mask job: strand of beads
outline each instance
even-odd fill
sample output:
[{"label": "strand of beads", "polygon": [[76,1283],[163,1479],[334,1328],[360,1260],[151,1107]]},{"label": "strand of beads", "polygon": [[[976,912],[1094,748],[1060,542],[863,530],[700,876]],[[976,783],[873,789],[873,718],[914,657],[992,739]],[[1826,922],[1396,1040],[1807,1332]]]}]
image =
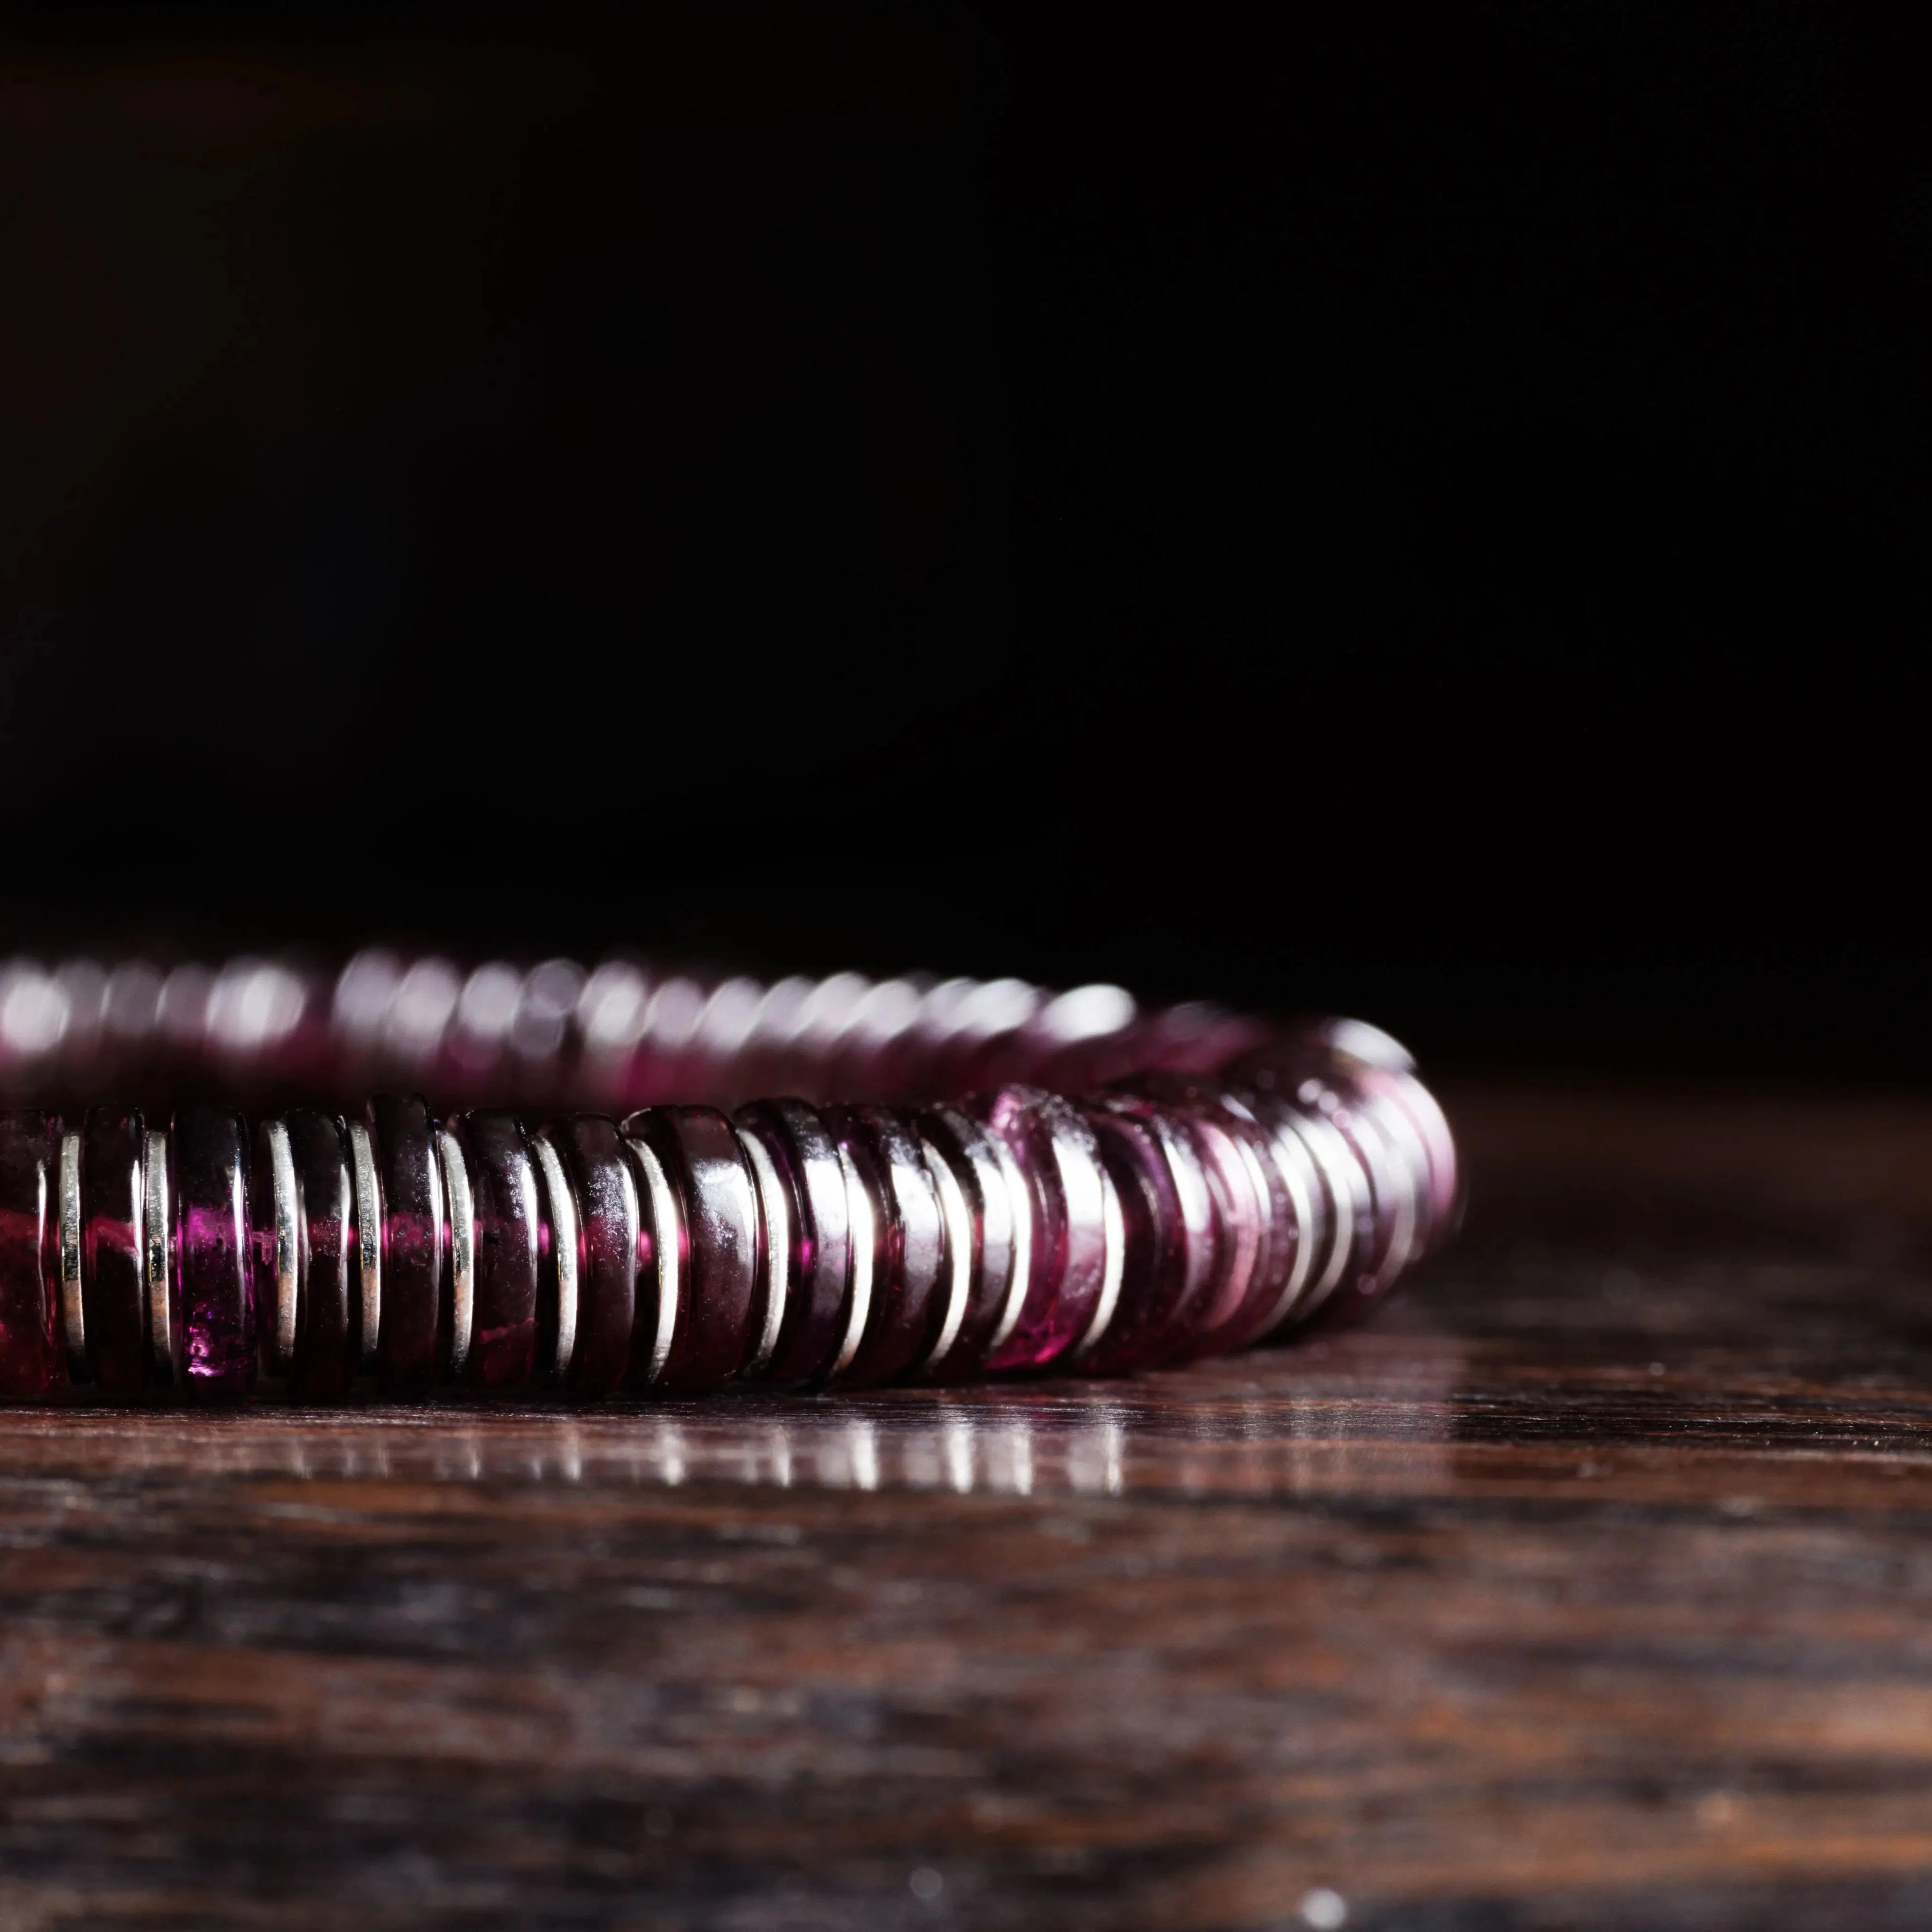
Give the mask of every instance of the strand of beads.
[{"label": "strand of beads", "polygon": [[725,1111],[692,1104],[536,1120],[494,1108],[437,1116],[420,1096],[380,1096],[355,1118],[298,1108],[248,1126],[229,1108],[183,1106],[160,1126],[128,1110],[92,1108],[75,1128],[43,1112],[0,1114],[0,1395],[32,1398],[72,1388],[122,1402],[179,1394],[236,1399],[257,1389],[318,1401],[362,1391],[411,1401],[440,1390],[602,1397],[626,1390],[706,1393],[735,1382],[851,1388],[1047,1369],[1116,1374],[1240,1348],[1321,1316],[1365,1308],[1449,1231],[1457,1203],[1455,1150],[1444,1116],[1398,1048],[1369,1028],[1327,1026],[1278,1036],[1212,1078],[1156,1068],[1080,1100],[1014,1083],[962,1102],[904,1108],[774,1099]]},{"label": "strand of beads", "polygon": [[560,957],[524,966],[491,959],[465,970],[437,954],[410,958],[370,948],[328,972],[299,959],[241,956],[215,965],[71,958],[47,966],[25,957],[0,960],[0,1098],[29,1100],[215,1084],[239,1102],[272,1107],[284,1096],[425,1089],[455,1106],[487,1100],[545,1112],[582,1108],[617,1114],[657,1102],[698,1100],[730,1106],[756,1093],[798,1093],[813,1100],[856,1092],[888,1103],[1024,1081],[1061,1090],[1085,1089],[1140,1069],[1203,1071],[1266,1036],[1253,1022],[1202,1004],[1144,1010],[1120,987],[1094,984],[1056,992],[1012,977],[984,981],[912,974],[874,980],[852,972],[763,982],[611,958],[590,967]]}]

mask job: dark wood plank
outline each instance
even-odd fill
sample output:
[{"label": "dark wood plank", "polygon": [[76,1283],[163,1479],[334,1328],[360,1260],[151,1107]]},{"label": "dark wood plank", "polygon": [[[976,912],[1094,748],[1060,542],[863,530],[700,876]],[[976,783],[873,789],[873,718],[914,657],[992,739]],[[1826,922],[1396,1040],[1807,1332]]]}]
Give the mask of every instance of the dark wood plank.
[{"label": "dark wood plank", "polygon": [[1461,1100],[1477,1190],[1463,1241],[1372,1326],[1304,1346],[1138,1382],[549,1412],[476,1408],[176,1416],[15,1410],[0,1415],[0,1925],[1275,1928],[1330,1921],[1406,1928],[1921,1925],[1932,1919],[1932,1111],[1890,1105],[1492,1094]]}]

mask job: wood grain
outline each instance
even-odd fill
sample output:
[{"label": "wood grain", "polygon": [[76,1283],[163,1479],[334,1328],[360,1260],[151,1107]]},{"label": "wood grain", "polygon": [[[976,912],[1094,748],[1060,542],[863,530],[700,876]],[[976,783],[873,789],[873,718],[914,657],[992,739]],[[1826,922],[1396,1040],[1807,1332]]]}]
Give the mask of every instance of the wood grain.
[{"label": "wood grain", "polygon": [[1932,1920],[1932,1112],[1896,1104],[1495,1093],[1460,1099],[1476,1186],[1463,1240],[1370,1328],[1143,1382],[540,1412],[470,1407],[181,1416],[20,1410],[0,1413],[0,1926],[395,1927],[1293,1927],[1345,1906],[1351,1927],[1921,1926]]}]

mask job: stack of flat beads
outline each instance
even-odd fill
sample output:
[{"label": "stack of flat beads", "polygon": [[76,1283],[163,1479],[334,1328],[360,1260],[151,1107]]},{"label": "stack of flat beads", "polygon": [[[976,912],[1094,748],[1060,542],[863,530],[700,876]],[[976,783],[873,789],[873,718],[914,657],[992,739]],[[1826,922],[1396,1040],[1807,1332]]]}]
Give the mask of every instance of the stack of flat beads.
[{"label": "stack of flat beads", "polygon": [[[1047,1369],[1116,1374],[1233,1349],[1370,1304],[1449,1230],[1458,1197],[1454,1148],[1442,1113],[1393,1041],[1353,1023],[1272,1032],[1221,1016],[1139,1016],[1117,999],[1112,1027],[1038,1042],[979,1042],[975,1068],[1100,1068],[1116,1076],[1071,1098],[1023,1078],[927,1105],[796,1099],[646,1106],[622,1118],[525,1106],[437,1111],[419,1094],[381,1096],[356,1112],[290,1107],[248,1124],[228,1106],[182,1106],[156,1121],[133,1109],[91,1106],[74,1125],[41,1110],[0,1114],[0,1395],[34,1399],[73,1390],[123,1402],[173,1396],[423,1399],[440,1391],[600,1398],[625,1391],[709,1392],[734,1383],[852,1388]],[[831,1057],[817,1083],[851,1068]]]}]

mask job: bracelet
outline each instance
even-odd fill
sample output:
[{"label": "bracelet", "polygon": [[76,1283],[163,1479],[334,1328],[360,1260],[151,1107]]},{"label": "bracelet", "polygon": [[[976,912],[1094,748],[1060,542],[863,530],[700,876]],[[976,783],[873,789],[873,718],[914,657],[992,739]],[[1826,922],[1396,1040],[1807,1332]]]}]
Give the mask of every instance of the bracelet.
[{"label": "bracelet", "polygon": [[[0,964],[0,1091],[49,1105],[0,1113],[0,1396],[33,1400],[77,1389],[114,1401],[274,1393],[303,1400],[477,1394],[708,1393],[734,1383],[851,1389],[1041,1370],[1116,1375],[1229,1351],[1365,1310],[1452,1229],[1459,1204],[1456,1150],[1444,1115],[1396,1042],[1359,1022],[1275,1026],[1198,1005],[1146,1011],[1107,986],[1053,994],[1017,980],[701,980],[625,961],[476,968],[369,951],[329,976],[285,962],[239,958],[222,967]],[[225,1094],[154,1113],[95,1102],[116,1084],[124,1091]],[[287,1103],[296,1093],[341,1094],[386,1088],[360,1110]]]}]

